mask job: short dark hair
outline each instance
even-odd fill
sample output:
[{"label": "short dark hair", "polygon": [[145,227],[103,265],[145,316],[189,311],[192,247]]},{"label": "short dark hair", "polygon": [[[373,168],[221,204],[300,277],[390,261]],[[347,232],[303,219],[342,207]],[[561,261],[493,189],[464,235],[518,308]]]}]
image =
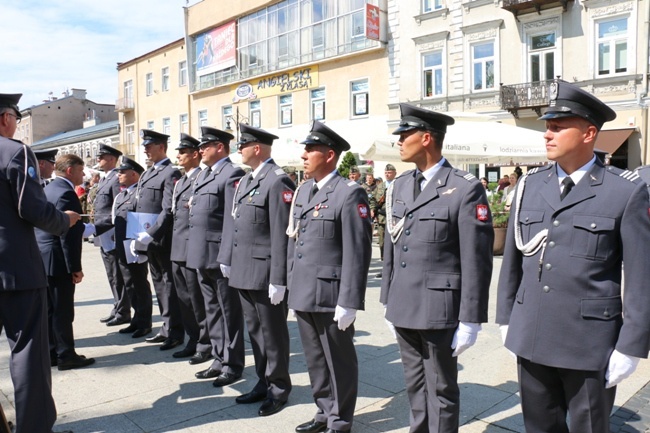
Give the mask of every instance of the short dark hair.
[{"label": "short dark hair", "polygon": [[56,159],[55,164],[55,171],[58,173],[65,173],[68,168],[79,165],[84,166],[85,164],[82,158],[74,154],[65,154]]}]

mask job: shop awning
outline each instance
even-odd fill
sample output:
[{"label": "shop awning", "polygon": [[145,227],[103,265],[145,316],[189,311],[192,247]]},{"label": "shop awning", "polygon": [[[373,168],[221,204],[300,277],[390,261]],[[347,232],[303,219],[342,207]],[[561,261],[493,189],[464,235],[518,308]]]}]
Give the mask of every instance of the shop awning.
[{"label": "shop awning", "polygon": [[624,129],[606,130],[600,131],[595,144],[595,149],[603,151],[610,154],[614,154],[618,149],[629,137],[632,133],[636,131],[636,128],[622,128]]}]

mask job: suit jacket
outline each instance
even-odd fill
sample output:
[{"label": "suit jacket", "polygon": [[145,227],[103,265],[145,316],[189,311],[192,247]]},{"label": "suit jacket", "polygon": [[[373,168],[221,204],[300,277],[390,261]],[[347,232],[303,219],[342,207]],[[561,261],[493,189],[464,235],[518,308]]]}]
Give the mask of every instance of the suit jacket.
[{"label": "suit jacket", "polygon": [[296,193],[292,217],[298,227],[297,236],[289,246],[290,264],[288,281],[289,307],[297,311],[308,312],[334,312],[336,305],[359,310],[363,310],[368,271],[371,257],[372,231],[367,193],[353,181],[347,181],[337,174],[309,200],[310,192],[314,184],[313,180],[305,182]]},{"label": "suit jacket", "polygon": [[38,171],[38,163],[35,156],[29,147],[18,141],[0,136],[0,210],[0,272],[0,290],[27,290],[47,287],[47,280],[34,232],[34,226],[57,235],[64,235],[68,230],[70,218],[48,202],[41,186]]},{"label": "suit jacket", "polygon": [[479,181],[471,174],[454,168],[446,161],[414,201],[415,170],[408,171],[394,181],[391,214],[386,216],[396,221],[404,219],[403,231],[394,245],[389,238],[385,241],[383,276],[380,301],[387,305],[386,318],[399,328],[428,330],[455,328],[459,321],[478,323],[487,322],[489,288],[492,271],[492,254],[494,234],[485,192]]},{"label": "suit jacket", "polygon": [[187,254],[187,245],[189,237],[189,202],[192,192],[194,181],[201,171],[197,166],[188,178],[187,174],[182,176],[175,186],[172,200],[173,206],[173,222],[171,260],[177,262],[185,262]]},{"label": "suit jacket", "polygon": [[126,263],[126,256],[124,246],[124,240],[126,240],[127,222],[127,213],[133,211],[136,204],[136,200],[137,188],[135,187],[130,190],[126,189],[122,191],[116,196],[113,208],[115,219],[114,223],[115,229],[115,237],[117,256],[122,262]]},{"label": "suit jacket", "polygon": [[[63,235],[59,236],[37,229],[35,231],[45,270],[48,276],[65,276],[82,270],[81,258],[84,226],[81,219]],[[82,214],[81,203],[73,188],[65,179],[57,177],[45,187],[44,191],[48,201],[62,211],[70,210]]]},{"label": "suit jacket", "polygon": [[[597,159],[593,166],[564,199],[560,201],[560,189],[555,165],[547,166],[526,176],[520,211],[513,201],[498,289],[497,323],[510,325],[505,346],[518,355],[533,362],[554,367],[587,370],[604,370],[614,348],[627,355],[646,358],[650,347],[650,292],[647,285],[650,280],[650,226],[646,186],[635,173],[604,165]],[[547,246],[528,258],[516,248],[514,232],[517,212],[524,244],[543,229],[548,229]],[[624,261],[625,298],[621,299],[622,260]],[[521,180],[516,188],[523,188]]]},{"label": "suit jacket", "polygon": [[268,290],[269,283],[286,286],[288,237],[286,233],[289,217],[289,212],[295,186],[285,172],[271,160],[265,164],[253,180],[251,172],[242,178],[234,198],[236,209],[230,256],[226,256],[226,248],[219,253],[218,261],[232,266],[229,282],[230,286],[241,289]]},{"label": "suit jacket", "polygon": [[117,170],[113,170],[108,172],[100,182],[97,189],[93,203],[94,217],[94,222],[96,230],[96,234],[99,235],[111,229],[113,226],[111,213],[113,204],[116,196],[120,193],[121,189],[119,183]]},{"label": "suit jacket", "polygon": [[189,234],[186,264],[188,268],[199,269],[219,269],[218,257],[222,248],[224,257],[230,257],[230,251],[232,243],[233,223],[231,212],[236,184],[244,174],[243,170],[232,163],[229,158],[217,168],[207,175],[205,168],[197,177],[191,200],[189,219]]},{"label": "suit jacket", "polygon": [[176,182],[181,176],[180,171],[176,169],[172,166],[171,161],[167,159],[159,165],[151,167],[142,174],[138,183],[137,188],[135,212],[159,214],[157,220],[147,231],[154,239],[151,245],[167,249],[171,248],[171,233],[173,222],[173,217],[171,213],[173,189]]}]

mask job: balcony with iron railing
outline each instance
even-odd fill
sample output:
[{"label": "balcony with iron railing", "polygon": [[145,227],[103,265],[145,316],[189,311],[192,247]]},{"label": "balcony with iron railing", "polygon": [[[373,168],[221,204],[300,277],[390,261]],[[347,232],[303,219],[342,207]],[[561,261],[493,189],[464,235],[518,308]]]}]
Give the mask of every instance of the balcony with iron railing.
[{"label": "balcony with iron railing", "polygon": [[531,109],[539,116],[541,116],[541,110],[549,105],[549,86],[555,80],[540,81],[516,84],[508,85],[501,83],[500,88],[501,109],[509,111],[515,118],[519,118],[519,110],[524,109]]},{"label": "balcony with iron railing", "polygon": [[516,16],[522,14],[536,12],[540,14],[542,10],[554,7],[561,6],[566,13],[568,0],[502,0],[502,8],[511,12]]},{"label": "balcony with iron railing", "polygon": [[125,113],[133,111],[135,107],[134,99],[132,98],[120,98],[116,100],[115,109],[116,112],[120,112]]}]

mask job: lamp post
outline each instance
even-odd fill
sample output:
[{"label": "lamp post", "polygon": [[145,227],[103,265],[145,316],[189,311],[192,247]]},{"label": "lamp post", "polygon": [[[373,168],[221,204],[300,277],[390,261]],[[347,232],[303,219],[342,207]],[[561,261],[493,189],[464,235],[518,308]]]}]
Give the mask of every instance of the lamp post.
[{"label": "lamp post", "polygon": [[231,133],[233,130],[231,126],[231,122],[234,122],[236,133],[235,135],[237,143],[239,140],[239,125],[243,123],[247,125],[249,121],[248,117],[244,116],[245,115],[240,114],[238,105],[236,108],[235,116],[231,115],[226,117],[226,126],[225,131]]}]

